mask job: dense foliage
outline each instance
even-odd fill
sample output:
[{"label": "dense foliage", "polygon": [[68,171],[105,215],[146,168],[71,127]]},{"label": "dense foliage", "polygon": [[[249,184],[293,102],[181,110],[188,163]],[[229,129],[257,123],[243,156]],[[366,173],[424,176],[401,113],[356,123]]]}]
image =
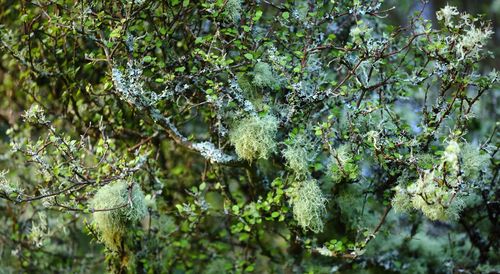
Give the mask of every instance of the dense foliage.
[{"label": "dense foliage", "polygon": [[483,60],[496,60],[486,47],[494,32],[489,21],[446,5],[435,13],[436,25],[424,18],[425,1],[399,26],[391,25],[387,17],[396,10],[378,0],[276,1],[209,0],[23,1],[0,0],[0,273],[97,273],[105,270],[116,273],[330,273],[335,271],[358,273],[484,273],[500,271],[500,204],[497,106],[499,73],[483,64]]}]

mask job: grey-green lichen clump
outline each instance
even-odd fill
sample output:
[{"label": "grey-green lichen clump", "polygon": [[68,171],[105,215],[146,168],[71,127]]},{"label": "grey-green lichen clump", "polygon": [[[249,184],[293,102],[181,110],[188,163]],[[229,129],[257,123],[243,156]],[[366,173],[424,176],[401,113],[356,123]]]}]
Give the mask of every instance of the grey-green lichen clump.
[{"label": "grey-green lichen clump", "polygon": [[323,231],[324,226],[323,217],[326,212],[325,202],[327,201],[322,192],[315,179],[309,179],[309,180],[293,182],[291,187],[287,191],[289,198],[289,202],[293,209],[293,217],[304,230],[308,229],[316,233]]},{"label": "grey-green lichen clump", "polygon": [[263,88],[263,87],[274,88],[278,83],[277,79],[272,71],[271,67],[268,63],[262,62],[258,62],[255,66],[253,72],[253,83],[255,86]]},{"label": "grey-green lichen clump", "polygon": [[465,188],[464,180],[472,181],[477,179],[482,169],[489,164],[489,156],[486,154],[481,154],[479,148],[468,144],[461,147],[455,140],[449,142],[437,164],[430,169],[424,170],[418,179],[413,183],[405,187],[400,185],[395,188],[396,194],[392,201],[394,208],[399,211],[409,211],[413,209],[420,210],[427,217],[432,220],[439,220],[444,221],[457,219],[461,210],[465,205],[461,189]]},{"label": "grey-green lichen clump", "polygon": [[295,176],[303,178],[309,173],[309,164],[313,161],[316,154],[315,150],[314,145],[309,137],[304,133],[297,133],[290,137],[285,143],[285,147],[282,153],[286,161],[286,164],[289,169],[294,172]]},{"label": "grey-green lichen clump", "polygon": [[426,172],[414,183],[409,186],[405,189],[400,187],[396,187],[396,194],[393,200],[394,207],[399,211],[407,211],[413,208],[421,211],[425,216],[431,220],[439,220],[443,221],[457,219],[460,211],[463,207],[462,199],[457,191],[458,190],[448,188],[439,184],[440,180],[434,171]]},{"label": "grey-green lichen clump", "polygon": [[130,184],[126,181],[120,180],[100,188],[90,202],[90,206],[94,210],[93,217],[93,223],[99,233],[100,240],[111,250],[116,251],[120,249],[122,237],[126,234],[127,223],[140,221],[146,215],[147,211],[143,192],[138,184],[134,183]]},{"label": "grey-green lichen clump", "polygon": [[228,18],[234,23],[236,23],[240,20],[241,16],[242,6],[242,1],[240,0],[227,0],[227,1],[224,8]]},{"label": "grey-green lichen clump", "polygon": [[239,158],[249,161],[268,158],[271,153],[275,151],[276,147],[276,140],[275,140],[279,124],[278,119],[269,114],[263,117],[253,116],[245,118],[237,122],[230,131],[229,136],[231,144],[235,147],[236,152]]},{"label": "grey-green lichen clump", "polygon": [[490,163],[490,155],[486,153],[481,153],[480,147],[470,144],[465,144],[461,150],[461,167],[465,178],[471,180],[476,180],[479,176],[482,171],[484,174],[488,174],[487,170]]},{"label": "grey-green lichen clump", "polygon": [[339,183],[343,180],[355,180],[359,175],[359,168],[354,159],[354,156],[351,151],[351,146],[348,144],[344,144],[339,147],[332,152],[332,158],[329,167],[332,179],[335,183]]}]

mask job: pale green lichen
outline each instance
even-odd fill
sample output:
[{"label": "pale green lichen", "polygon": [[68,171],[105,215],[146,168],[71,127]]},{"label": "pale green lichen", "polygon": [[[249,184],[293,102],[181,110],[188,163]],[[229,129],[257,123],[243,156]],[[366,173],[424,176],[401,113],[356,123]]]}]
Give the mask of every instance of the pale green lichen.
[{"label": "pale green lichen", "polygon": [[350,145],[346,144],[332,151],[332,157],[329,169],[331,173],[331,177],[335,183],[339,183],[343,180],[355,180],[359,175],[359,168],[355,161],[354,156],[351,151]]},{"label": "pale green lichen", "polygon": [[47,242],[51,240],[48,236],[48,225],[47,218],[48,220],[46,213],[42,211],[38,213],[38,221],[33,220],[32,223],[32,227],[30,232],[28,236],[31,241],[33,242],[36,247],[40,247],[44,245],[44,242]]},{"label": "pale green lichen", "polygon": [[486,153],[481,153],[480,148],[471,144],[467,144],[462,147],[461,154],[461,167],[465,178],[469,180],[474,180],[478,178],[481,171],[486,172],[487,169],[490,163],[490,155]]},{"label": "pale green lichen", "polygon": [[141,5],[146,1],[144,0],[129,0],[129,2],[128,0],[129,4],[137,5]]},{"label": "pale green lichen", "polygon": [[271,66],[267,63],[263,62],[258,62],[255,66],[253,72],[254,77],[253,82],[254,85],[258,87],[266,87],[273,88],[276,86],[278,82],[274,74],[273,74]]},{"label": "pale green lichen", "polygon": [[271,115],[267,115],[263,117],[255,116],[251,116],[240,121],[232,128],[229,134],[230,142],[234,147],[239,158],[251,161],[257,159],[267,159],[271,153],[275,151],[276,147],[276,142],[275,140],[279,124],[278,119]]},{"label": "pale green lichen", "polygon": [[32,123],[46,124],[48,121],[45,115],[45,111],[44,110],[41,106],[37,104],[32,104],[29,109],[25,111],[24,115],[23,113],[23,118],[25,122]]},{"label": "pale green lichen", "polygon": [[237,23],[240,19],[241,17],[242,5],[242,1],[240,0],[228,0],[225,5],[224,8],[224,9],[227,14],[227,18],[229,18],[233,23]]},{"label": "pale green lichen", "polygon": [[7,180],[7,175],[8,171],[2,170],[0,170],[0,193],[5,193],[3,194],[9,195],[12,193],[17,194],[15,193],[20,192],[18,184],[15,183],[9,180]]},{"label": "pale green lichen", "polygon": [[442,157],[443,164],[446,163],[448,169],[451,169],[451,171],[457,171],[459,167],[458,166],[458,160],[460,152],[460,148],[459,144],[455,141],[453,141],[453,140],[449,142],[447,147],[446,147]]},{"label": "pale green lichen", "polygon": [[397,211],[408,211],[412,209],[420,210],[425,216],[432,220],[439,220],[444,221],[457,219],[459,213],[464,206],[464,202],[458,187],[461,183],[461,179],[459,175],[459,156],[461,152],[459,144],[456,141],[450,140],[441,158],[439,165],[431,169],[423,171],[418,180],[406,187],[399,185],[395,188],[396,193],[391,203]]},{"label": "pale green lichen", "polygon": [[395,194],[395,195],[392,200],[392,205],[394,209],[398,212],[409,212],[413,209],[411,201],[412,198],[405,187],[399,185],[394,188]]},{"label": "pale green lichen", "polygon": [[324,196],[316,180],[312,179],[308,179],[310,180],[294,182],[290,188],[286,191],[289,197],[289,202],[293,209],[293,217],[304,230],[308,229],[316,233],[323,231],[324,226],[323,217],[326,212],[325,204],[327,200]]},{"label": "pale green lichen", "polygon": [[293,134],[285,143],[285,148],[283,151],[283,155],[286,161],[286,164],[289,169],[292,170],[297,177],[303,177],[308,174],[309,170],[309,165],[315,156],[315,148],[310,138],[304,133],[299,133],[297,134]]},{"label": "pale green lichen", "polygon": [[[455,51],[459,61],[469,59],[475,59],[479,58],[481,52],[494,32],[491,27],[483,24],[478,27],[474,24],[475,20],[468,14],[459,15],[457,8],[448,5],[436,12],[437,20],[443,22],[443,25],[450,29],[454,29],[457,35],[452,35],[446,38],[448,42],[453,47],[448,49]],[[455,30],[461,30],[459,32]]]},{"label": "pale green lichen", "polygon": [[440,220],[444,221],[449,220],[454,220],[458,218],[458,214],[463,207],[463,203],[456,190],[447,187],[439,184],[435,179],[436,179],[434,172],[427,172],[414,183],[409,186],[407,190],[411,197],[411,202],[413,207],[418,210],[421,210],[425,216],[432,220]]},{"label": "pale green lichen", "polygon": [[122,237],[126,234],[127,224],[139,221],[146,215],[147,209],[144,195],[139,185],[132,182],[130,186],[127,181],[120,180],[100,188],[89,203],[93,211],[93,223],[99,233],[100,240],[111,250],[116,251],[120,249]]},{"label": "pale green lichen", "polygon": [[436,16],[437,20],[442,21],[444,22],[445,26],[449,27],[453,27],[453,23],[452,20],[455,16],[459,14],[457,8],[452,6],[446,5],[445,7],[440,10],[436,12]]},{"label": "pale green lichen", "polygon": [[471,24],[468,29],[461,37],[456,46],[456,51],[460,58],[460,59],[464,59],[467,57],[478,58],[480,52],[485,46],[487,42],[494,33],[490,27],[486,28],[478,28]]}]

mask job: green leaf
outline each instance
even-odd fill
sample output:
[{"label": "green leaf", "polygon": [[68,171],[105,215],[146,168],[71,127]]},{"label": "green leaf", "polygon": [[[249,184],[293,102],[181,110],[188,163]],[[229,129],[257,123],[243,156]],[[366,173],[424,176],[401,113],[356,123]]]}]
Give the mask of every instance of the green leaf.
[{"label": "green leaf", "polygon": [[203,191],[206,187],[206,183],[204,182],[200,184],[199,189],[201,191]]},{"label": "green leaf", "polygon": [[238,205],[234,205],[232,206],[232,210],[234,213],[238,213],[239,211],[239,206]]},{"label": "green leaf", "polygon": [[110,33],[110,38],[117,38],[121,36],[121,30],[122,30],[121,26],[119,26]]},{"label": "green leaf", "polygon": [[253,21],[257,22],[262,16],[263,13],[262,10],[257,10],[253,18]]},{"label": "green leaf", "polygon": [[179,212],[182,213],[183,212],[183,208],[182,205],[178,204],[175,205]]},{"label": "green leaf", "polygon": [[245,53],[247,54],[243,54],[245,55],[243,56],[249,60],[253,60],[254,58],[252,54],[250,53]]},{"label": "green leaf", "polygon": [[204,38],[200,36],[201,37],[197,37],[195,40],[195,44],[199,44],[203,43],[204,39]]}]

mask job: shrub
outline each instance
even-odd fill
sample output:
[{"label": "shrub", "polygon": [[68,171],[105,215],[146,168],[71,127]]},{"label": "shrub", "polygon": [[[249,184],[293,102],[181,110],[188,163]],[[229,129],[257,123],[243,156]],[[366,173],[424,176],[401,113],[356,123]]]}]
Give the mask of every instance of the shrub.
[{"label": "shrub", "polygon": [[[498,125],[496,121],[499,73],[494,68],[493,25],[482,16],[470,15],[442,1],[352,0],[318,1],[165,0],[75,1],[34,1],[0,0],[0,273],[197,273],[212,272],[257,273],[323,272],[410,273],[472,273],[493,268],[500,263],[498,233]],[[492,15],[489,4],[465,5]]]}]

